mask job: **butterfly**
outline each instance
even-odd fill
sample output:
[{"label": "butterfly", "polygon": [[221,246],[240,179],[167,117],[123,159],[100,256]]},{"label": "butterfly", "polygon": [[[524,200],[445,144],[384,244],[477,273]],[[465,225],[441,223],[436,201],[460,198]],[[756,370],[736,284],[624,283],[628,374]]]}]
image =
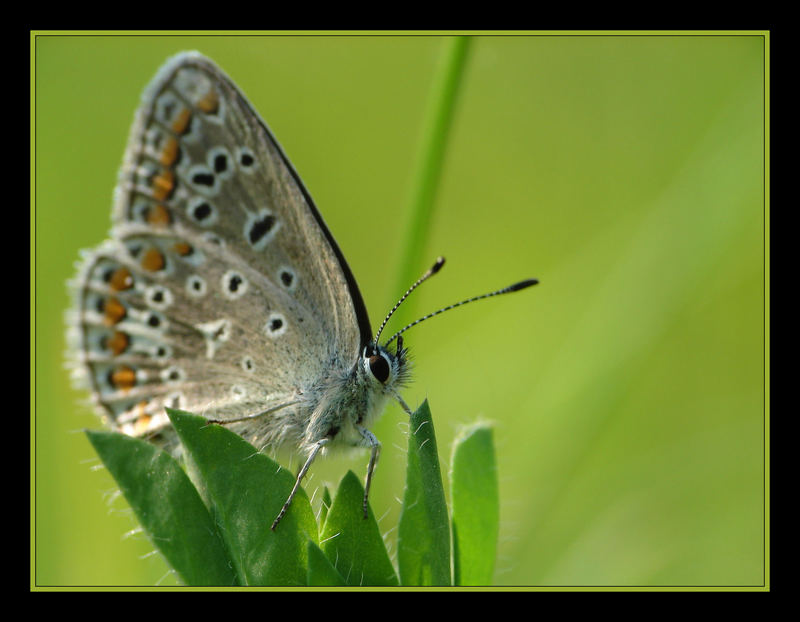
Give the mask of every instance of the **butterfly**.
[{"label": "butterfly", "polygon": [[164,407],[191,411],[230,428],[258,447],[289,446],[306,457],[291,494],[270,527],[275,530],[317,454],[338,447],[362,447],[370,450],[363,505],[366,518],[369,490],[381,445],[369,428],[391,398],[412,414],[398,391],[410,381],[410,365],[401,334],[410,327],[441,312],[478,299],[520,290],[539,282],[532,279],[440,309],[406,326],[381,345],[378,340],[387,321],[411,291],[442,268],[442,257],[404,294],[374,334],[355,278],[327,225],[279,144],[244,95],[218,66],[197,52],[184,52],[168,60],[145,90],[133,124],[115,192],[110,237],[95,249],[84,252],[72,284],[74,303],[70,321],[71,354],[76,381],[88,388],[104,423],[121,433],[150,440],[177,454],[179,442]]}]

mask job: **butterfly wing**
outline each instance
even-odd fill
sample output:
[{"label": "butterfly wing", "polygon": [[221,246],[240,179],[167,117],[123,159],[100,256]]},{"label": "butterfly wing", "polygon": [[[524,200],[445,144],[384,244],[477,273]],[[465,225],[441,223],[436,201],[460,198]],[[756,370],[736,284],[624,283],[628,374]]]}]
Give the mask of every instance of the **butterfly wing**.
[{"label": "butterfly wing", "polygon": [[[370,325],[364,303],[348,264],[299,178],[268,129],[233,83],[209,60],[196,53],[183,53],[168,61],[147,88],[135,118],[116,191],[111,239],[85,256],[75,283],[77,314],[72,326],[79,372],[112,426],[132,435],[163,434],[168,423],[162,407],[178,407],[221,420],[257,413],[292,400],[337,367],[351,366],[370,337]],[[272,417],[275,425],[253,424],[264,442],[296,441],[302,434],[302,419],[291,407]]]}]

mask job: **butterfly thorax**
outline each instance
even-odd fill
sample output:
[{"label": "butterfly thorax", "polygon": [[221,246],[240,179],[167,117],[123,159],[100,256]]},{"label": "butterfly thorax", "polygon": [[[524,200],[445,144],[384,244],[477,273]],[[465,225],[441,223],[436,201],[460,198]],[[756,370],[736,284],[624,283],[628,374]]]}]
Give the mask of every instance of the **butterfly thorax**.
[{"label": "butterfly thorax", "polygon": [[408,383],[410,371],[406,349],[401,349],[393,354],[383,347],[369,344],[362,351],[354,365],[344,370],[334,370],[328,378],[303,392],[303,407],[309,411],[308,425],[300,449],[307,450],[324,438],[330,439],[330,446],[361,446],[363,439],[362,430],[369,427],[381,414],[390,398],[397,396],[397,390]]}]

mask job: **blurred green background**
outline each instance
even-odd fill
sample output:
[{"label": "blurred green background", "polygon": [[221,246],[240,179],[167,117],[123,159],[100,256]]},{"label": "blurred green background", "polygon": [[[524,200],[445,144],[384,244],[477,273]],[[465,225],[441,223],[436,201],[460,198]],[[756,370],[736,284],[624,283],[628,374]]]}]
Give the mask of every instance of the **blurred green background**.
[{"label": "blurred green background", "polygon": [[[429,398],[445,471],[459,426],[482,418],[495,422],[502,521],[495,584],[525,586],[759,586],[766,577],[765,366],[765,37],[754,33],[728,36],[477,36],[471,42],[423,265],[442,253],[448,266],[408,300],[411,317],[530,276],[542,280],[538,287],[454,311],[405,333],[416,363],[415,383],[403,395],[412,407]],[[70,301],[65,285],[80,250],[100,243],[109,229],[112,190],[140,93],[167,56],[194,48],[213,58],[238,83],[281,142],[341,246],[357,278],[375,326],[396,300],[411,186],[433,79],[446,42],[442,36],[38,36],[35,40],[35,385],[32,586],[174,585],[176,581],[137,526],[81,430],[99,423],[63,370],[63,314]],[[404,477],[407,416],[392,405],[373,429],[384,446],[370,501],[393,552]],[[364,476],[367,454],[316,461],[307,490],[338,481],[349,468]]]}]

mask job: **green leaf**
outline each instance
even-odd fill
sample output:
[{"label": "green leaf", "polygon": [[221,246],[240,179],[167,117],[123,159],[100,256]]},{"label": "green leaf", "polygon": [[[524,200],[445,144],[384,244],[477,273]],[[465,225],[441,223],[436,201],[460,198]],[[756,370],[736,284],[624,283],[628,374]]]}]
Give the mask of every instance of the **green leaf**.
[{"label": "green leaf", "polygon": [[443,488],[433,424],[427,399],[411,417],[410,426],[406,486],[398,531],[398,562],[401,584],[405,586],[431,585],[436,586],[451,585],[450,550],[450,535],[448,514]]},{"label": "green leaf", "polygon": [[370,507],[366,520],[363,515],[363,502],[364,490],[358,478],[352,471],[348,471],[341,481],[335,497],[327,515],[321,538],[321,549],[345,581],[346,585],[365,586],[392,586],[398,584],[397,576],[388,555],[376,521]]},{"label": "green leaf", "polygon": [[185,584],[203,586],[226,586],[238,584],[237,576],[230,563],[228,553],[212,518],[198,493],[176,460],[166,453],[145,441],[109,431],[87,431],[88,437],[104,464],[116,481],[147,535]]},{"label": "green leaf", "polygon": [[218,425],[209,425],[203,417],[168,409],[168,414],[181,440],[187,460],[203,488],[235,569],[243,585],[304,585],[307,580],[307,540],[317,541],[317,525],[305,492],[301,489],[294,498],[288,511],[273,533],[270,526],[288,497],[295,480],[294,476],[230,430]]},{"label": "green leaf", "polygon": [[308,568],[308,586],[345,586],[345,580],[334,567],[321,549],[313,542],[309,540],[307,544]]},{"label": "green leaf", "polygon": [[452,505],[454,578],[455,585],[475,586],[490,585],[493,577],[499,526],[499,498],[492,428],[485,424],[477,424],[464,430],[455,443],[451,463],[451,501]]}]

